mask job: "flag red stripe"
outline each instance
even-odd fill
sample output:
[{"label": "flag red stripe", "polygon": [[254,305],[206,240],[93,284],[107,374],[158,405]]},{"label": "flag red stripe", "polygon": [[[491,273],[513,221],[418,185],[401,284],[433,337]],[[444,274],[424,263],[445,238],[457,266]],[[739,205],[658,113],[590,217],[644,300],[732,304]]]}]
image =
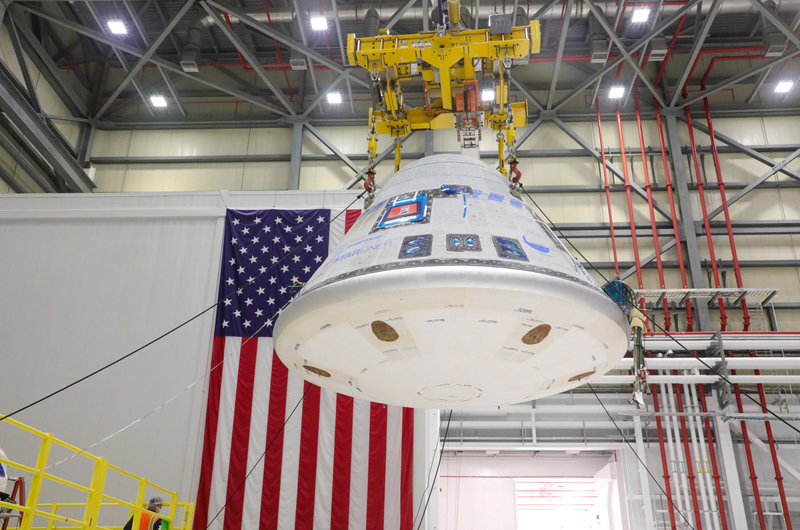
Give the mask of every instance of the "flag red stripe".
[{"label": "flag red stripe", "polygon": [[386,405],[378,403],[370,403],[370,424],[369,447],[367,514],[366,513],[367,530],[383,530],[384,522],[386,466],[387,430],[388,415]]},{"label": "flag red stripe", "polygon": [[401,479],[400,514],[400,530],[412,530],[413,522],[413,447],[414,425],[414,409],[410,408],[403,408],[402,425]]},{"label": "flag red stripe", "polygon": [[279,505],[283,449],[283,425],[285,420],[288,376],[288,370],[273,351],[269,409],[266,442],[267,447],[272,441],[272,446],[267,450],[264,459],[261,511],[259,530],[277,530]]},{"label": "flag red stripe", "polygon": [[363,211],[359,209],[354,209],[352,210],[347,210],[345,218],[345,235],[358,219]]},{"label": "flag red stripe", "polygon": [[332,486],[331,530],[348,530],[349,522],[350,489],[353,425],[353,397],[338,394],[337,399]]},{"label": "flag red stripe", "polygon": [[239,359],[239,365],[234,412],[234,417],[231,434],[231,450],[230,455],[223,530],[237,530],[241,529],[243,503],[245,487],[244,483],[247,470],[247,460],[249,441],[257,347],[257,339],[243,339]]},{"label": "flag red stripe", "polygon": [[320,404],[321,390],[318,386],[305,382],[304,386],[305,396],[303,403],[298,476],[295,530],[313,530],[314,516],[319,429]]},{"label": "flag red stripe", "polygon": [[212,345],[211,362],[211,371],[209,377],[208,396],[201,467],[194,523],[193,527],[203,529],[207,526],[209,498],[212,480],[212,474],[219,415],[219,408],[223,367],[222,362],[224,355],[225,337],[214,337]]}]

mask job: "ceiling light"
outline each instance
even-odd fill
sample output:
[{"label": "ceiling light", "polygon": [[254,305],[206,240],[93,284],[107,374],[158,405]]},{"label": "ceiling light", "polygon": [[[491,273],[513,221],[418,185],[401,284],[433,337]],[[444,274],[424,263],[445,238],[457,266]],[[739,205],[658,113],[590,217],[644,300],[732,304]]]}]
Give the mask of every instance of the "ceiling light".
[{"label": "ceiling light", "polygon": [[778,93],[787,93],[793,86],[794,82],[792,81],[780,81],[775,88],[775,92]]},{"label": "ceiling light", "polygon": [[609,91],[608,97],[612,99],[618,99],[622,98],[625,92],[625,87],[620,85],[610,87],[612,88]]},{"label": "ceiling light", "polygon": [[165,97],[160,95],[154,95],[150,97],[151,103],[154,107],[167,107],[167,101]]},{"label": "ceiling light", "polygon": [[328,103],[337,104],[343,103],[342,102],[342,96],[340,92],[331,92],[327,94],[327,99]]},{"label": "ceiling light", "polygon": [[119,20],[109,20],[108,23],[108,27],[112,34],[127,34],[127,29],[123,21]]},{"label": "ceiling light", "polygon": [[311,18],[311,26],[313,30],[318,31],[322,31],[327,30],[328,27],[326,18],[322,16],[316,16]]},{"label": "ceiling light", "polygon": [[648,8],[638,8],[633,10],[632,21],[634,23],[642,23],[647,21],[649,17],[650,9]]},{"label": "ceiling light", "polygon": [[495,100],[495,91],[491,89],[486,89],[488,90],[483,90],[481,96],[481,100],[485,102],[490,102]]}]

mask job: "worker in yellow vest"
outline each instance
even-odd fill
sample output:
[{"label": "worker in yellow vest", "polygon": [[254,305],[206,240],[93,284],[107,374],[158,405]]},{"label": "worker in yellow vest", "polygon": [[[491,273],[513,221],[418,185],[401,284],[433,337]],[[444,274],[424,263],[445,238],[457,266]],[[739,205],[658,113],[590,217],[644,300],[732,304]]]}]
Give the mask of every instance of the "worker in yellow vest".
[{"label": "worker in yellow vest", "polygon": [[[163,505],[163,499],[157,496],[150,499],[147,506],[147,512],[142,512],[139,526],[139,530],[160,530],[161,524],[161,518],[148,512],[151,512],[160,513]],[[133,520],[133,515],[122,529],[125,530],[132,530]]]}]

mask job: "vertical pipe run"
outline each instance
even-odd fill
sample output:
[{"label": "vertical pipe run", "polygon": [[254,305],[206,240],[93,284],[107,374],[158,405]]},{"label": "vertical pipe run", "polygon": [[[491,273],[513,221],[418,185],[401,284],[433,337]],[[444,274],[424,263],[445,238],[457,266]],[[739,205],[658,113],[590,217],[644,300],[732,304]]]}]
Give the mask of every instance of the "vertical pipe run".
[{"label": "vertical pipe run", "polygon": [[[693,155],[693,161],[695,168],[696,178],[703,217],[707,241],[714,280],[716,289],[720,287],[720,282],[715,255],[707,208],[704,194],[703,179],[699,164],[690,113],[688,106],[685,109],[691,146]],[[721,297],[718,299],[720,314],[720,319],[721,331],[725,331],[727,324],[727,317],[724,305],[724,301]]]},{"label": "vertical pipe run", "polygon": [[[778,488],[784,517],[787,530],[793,530],[789,512],[789,508],[779,462],[774,438],[771,427],[771,421],[765,421],[765,425],[773,464],[775,472],[775,477]],[[762,384],[757,385],[761,406],[766,410],[767,403],[764,389]],[[755,351],[749,351],[751,357],[757,357]],[[760,375],[760,370],[754,370],[754,375]]]},{"label": "vertical pipe run", "polygon": [[[660,289],[665,289],[665,285],[660,248],[657,232],[650,180],[647,165],[647,159],[638,97],[635,93],[634,98],[636,117],[642,160],[643,172],[648,203],[652,234],[654,245],[654,251],[656,255],[657,267],[660,285]],[[668,305],[665,300],[663,304],[664,316],[664,328],[670,330],[671,320]]]},{"label": "vertical pipe run", "polygon": [[[705,449],[700,417],[694,416],[689,416],[688,419],[694,452],[697,457],[700,491],[706,523],[709,529],[713,526],[715,530],[719,530],[719,524],[717,519],[712,515],[715,510],[714,501],[711,491],[712,491],[710,473],[703,471],[702,464],[708,462]],[[696,396],[694,385],[684,384],[683,389],[686,400],[686,409],[696,413],[700,411],[699,403]]]},{"label": "vertical pipe run", "polygon": [[[654,98],[656,120],[664,169],[665,181],[668,194],[674,234],[682,283],[684,289],[688,288],[679,228],[674,199],[672,182],[670,176],[669,164],[667,158],[664,136],[661,122],[660,111],[657,102]],[[694,316],[692,312],[691,302],[687,297],[686,304],[686,325],[686,331],[692,332]],[[666,331],[670,331],[669,323],[665,327]]]},{"label": "vertical pipe run", "polygon": [[[670,521],[670,526],[672,530],[677,530],[676,524],[671,487],[670,478],[663,433],[661,416],[656,415],[656,421],[663,473],[663,477],[665,485],[665,489],[668,501],[668,509]],[[654,388],[652,395],[653,399],[654,409],[657,415],[659,412],[658,389]]]},{"label": "vertical pipe run", "polygon": [[[695,530],[702,530],[701,514],[700,512],[697,494],[696,484],[693,466],[694,466],[689,445],[687,428],[685,415],[679,417],[686,460],[687,475],[692,495],[692,501],[695,518]],[[681,392],[680,385],[676,384],[675,393],[677,401],[678,412],[683,414],[684,410]]]},{"label": "vertical pipe run", "polygon": [[[681,451],[678,417],[665,417],[667,425],[672,424],[672,434],[674,438],[675,453],[674,460],[677,466],[680,459]],[[680,480],[676,480],[676,485],[680,482],[679,493],[681,490],[685,501],[685,505],[687,512],[690,508],[691,503],[689,489],[685,473],[681,473],[678,467],[676,471]],[[666,394],[669,399],[669,412],[677,412],[677,408],[673,392],[673,385],[662,385],[662,394],[666,387]],[[672,437],[668,438],[670,450],[672,455],[673,446]],[[680,495],[678,505],[680,510],[683,511]],[[666,371],[660,371],[661,375],[665,375]]]},{"label": "vertical pipe run", "polygon": [[609,222],[610,226],[611,238],[616,277],[620,276],[615,236],[613,220],[609,185],[603,139],[600,113],[598,100],[595,105],[597,114],[598,132],[604,180],[604,186],[607,202]]},{"label": "vertical pipe run", "polygon": [[[712,468],[713,476],[718,503],[720,517],[722,526],[722,530],[728,530],[727,519],[723,497],[720,478],[713,439],[710,421],[709,417],[705,415],[704,420],[706,430],[706,434]],[[698,389],[702,410],[705,414],[708,411],[703,384],[699,384]]]}]

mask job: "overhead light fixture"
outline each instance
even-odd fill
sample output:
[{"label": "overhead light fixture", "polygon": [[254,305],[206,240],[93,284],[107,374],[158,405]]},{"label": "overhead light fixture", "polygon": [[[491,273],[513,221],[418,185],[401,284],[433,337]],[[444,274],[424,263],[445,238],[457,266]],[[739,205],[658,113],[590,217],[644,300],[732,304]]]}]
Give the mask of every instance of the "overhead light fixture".
[{"label": "overhead light fixture", "polygon": [[778,93],[786,93],[793,87],[794,83],[793,81],[787,81],[780,81],[775,88],[775,92]]},{"label": "overhead light fixture", "polygon": [[154,107],[167,107],[167,101],[165,97],[160,95],[154,95],[150,97],[151,103]]},{"label": "overhead light fixture", "polygon": [[608,97],[612,99],[618,99],[622,98],[625,92],[625,87],[620,85],[616,85],[611,87],[609,91]]},{"label": "overhead light fixture", "polygon": [[127,34],[127,30],[126,26],[124,22],[120,20],[108,20],[108,26],[111,33],[119,35],[123,34]]},{"label": "overhead light fixture", "polygon": [[334,104],[338,104],[342,103],[342,96],[340,92],[329,92],[327,95],[327,99],[328,103]]},{"label": "overhead light fixture", "polygon": [[313,30],[318,31],[323,31],[328,29],[327,19],[322,16],[311,17],[311,26]]},{"label": "overhead light fixture", "polygon": [[647,21],[650,13],[650,9],[645,7],[646,8],[640,8],[634,9],[631,21],[634,23],[642,23]]},{"label": "overhead light fixture", "polygon": [[485,89],[487,90],[483,90],[481,96],[481,100],[485,102],[490,102],[495,100],[495,91],[491,89]]}]

